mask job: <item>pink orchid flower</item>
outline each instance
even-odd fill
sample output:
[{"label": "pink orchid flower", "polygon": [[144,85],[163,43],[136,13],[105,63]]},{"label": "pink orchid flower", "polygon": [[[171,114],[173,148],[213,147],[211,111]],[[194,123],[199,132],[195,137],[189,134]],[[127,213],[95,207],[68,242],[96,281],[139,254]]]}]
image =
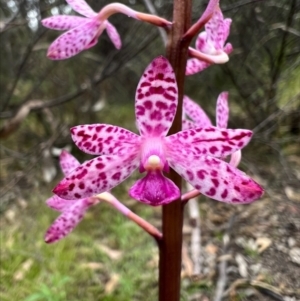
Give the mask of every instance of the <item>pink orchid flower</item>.
[{"label": "pink orchid flower", "polygon": [[[200,127],[209,127],[213,125],[210,119],[199,105],[188,97],[184,95],[183,106],[183,128],[186,129]],[[218,97],[217,101],[216,110],[216,127],[221,128],[227,128],[228,121],[229,115],[228,96],[228,92],[222,92]],[[229,164],[235,167],[237,167],[240,162],[241,158],[241,149],[232,154]],[[186,116],[191,119],[192,120],[187,120]]]},{"label": "pink orchid flower", "polygon": [[[53,243],[60,240],[69,234],[83,218],[85,213],[88,208],[100,202],[98,199],[92,197],[75,200],[66,200],[54,195],[45,202],[51,208],[62,213],[54,222],[47,231],[45,235],[45,243]],[[60,156],[60,165],[63,172],[66,176],[72,172],[76,168],[81,164],[70,154],[67,151],[63,150]]]},{"label": "pink orchid flower", "polygon": [[120,37],[115,27],[107,20],[110,15],[117,13],[122,13],[130,17],[157,25],[158,26],[168,26],[172,23],[156,16],[136,12],[125,5],[118,3],[112,3],[104,7],[98,14],[92,10],[90,6],[83,0],[66,0],[69,5],[77,12],[85,17],[62,15],[55,16],[44,19],[42,23],[45,27],[56,30],[67,30],[67,32],[58,37],[49,47],[47,57],[53,60],[60,60],[69,58],[86,49],[93,47],[97,43],[98,39],[105,29],[109,37],[116,48],[120,49],[122,44]]},{"label": "pink orchid flower", "polygon": [[168,172],[170,167],[180,174],[184,179],[203,194],[217,200],[232,203],[247,203],[258,199],[262,194],[262,188],[244,173],[217,158],[229,155],[245,146],[251,140],[252,131],[241,129],[219,129],[213,126],[182,131],[170,136],[166,136],[172,124],[177,109],[178,91],[174,72],[168,60],[163,57],[158,57],[152,61],[145,71],[137,87],[135,106],[135,110],[140,136],[125,129],[113,125],[101,124],[80,125],[71,129],[72,137],[75,143],[82,151],[94,155],[102,155],[84,163],[78,167],[55,187],[53,192],[63,198],[70,199],[80,199],[98,193],[109,190],[123,181],[138,168],[141,173],[146,172],[145,177],[139,180],[131,187],[129,194],[134,198],[140,201],[154,206],[166,204],[180,197],[180,192],[173,182],[164,176],[163,172]]},{"label": "pink orchid flower", "polygon": [[188,59],[186,69],[186,75],[191,75],[202,71],[208,67],[213,63],[218,64],[226,63],[229,59],[228,54],[230,54],[233,49],[230,43],[224,44],[227,39],[230,31],[231,19],[224,19],[223,14],[218,6],[211,19],[206,23],[205,27],[205,31],[200,33],[196,41],[196,49],[189,48],[189,54],[195,58]]},{"label": "pink orchid flower", "polygon": [[42,20],[42,23],[45,27],[56,30],[69,30],[57,38],[49,47],[47,55],[50,59],[57,60],[67,59],[77,54],[83,50],[93,47],[96,44],[99,37],[105,29],[112,42],[117,49],[121,49],[121,39],[115,27],[108,21],[99,19],[97,13],[93,11],[87,3],[83,0],[66,0],[71,7],[77,12],[85,17],[62,15],[53,16]]}]

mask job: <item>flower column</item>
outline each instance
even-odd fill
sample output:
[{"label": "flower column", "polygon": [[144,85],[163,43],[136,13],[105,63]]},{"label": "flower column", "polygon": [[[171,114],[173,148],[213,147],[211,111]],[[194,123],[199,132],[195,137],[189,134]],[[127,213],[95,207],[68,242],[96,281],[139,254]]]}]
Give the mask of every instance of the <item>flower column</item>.
[{"label": "flower column", "polygon": [[[163,219],[162,224],[163,238],[160,245],[159,280],[159,301],[180,301],[180,287],[182,240],[183,210],[183,202],[179,199],[171,203],[162,207],[162,211]],[[174,0],[173,13],[173,24],[172,29],[169,34],[166,52],[167,52],[167,57],[173,67],[175,73],[178,86],[178,105],[176,115],[172,126],[168,134],[173,134],[181,130],[182,116],[182,104],[185,73],[189,41],[183,41],[182,37],[190,26],[191,18],[191,0]],[[181,177],[171,169],[170,178],[181,190]]]}]

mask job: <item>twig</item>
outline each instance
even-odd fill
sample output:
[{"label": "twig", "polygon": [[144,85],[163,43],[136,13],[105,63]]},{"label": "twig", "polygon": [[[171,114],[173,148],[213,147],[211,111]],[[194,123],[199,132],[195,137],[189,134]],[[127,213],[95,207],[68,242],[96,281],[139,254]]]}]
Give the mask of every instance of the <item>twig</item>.
[{"label": "twig", "polygon": [[[227,265],[227,260],[221,260],[218,267],[219,271],[219,277],[217,283],[215,296],[213,300],[216,301],[220,301],[222,300],[227,281],[227,275],[226,271]],[[226,232],[223,238],[223,245],[224,243],[223,252],[223,256],[228,251],[228,247],[230,239],[229,237],[234,220],[234,215],[230,218]]]},{"label": "twig", "polygon": [[[193,198],[188,201],[188,206],[190,217],[190,223],[192,227],[191,240],[191,257],[194,265],[193,268],[193,275],[200,275],[201,273],[201,238],[200,217],[197,197]],[[194,188],[188,183],[186,183],[187,190],[190,190]]]}]

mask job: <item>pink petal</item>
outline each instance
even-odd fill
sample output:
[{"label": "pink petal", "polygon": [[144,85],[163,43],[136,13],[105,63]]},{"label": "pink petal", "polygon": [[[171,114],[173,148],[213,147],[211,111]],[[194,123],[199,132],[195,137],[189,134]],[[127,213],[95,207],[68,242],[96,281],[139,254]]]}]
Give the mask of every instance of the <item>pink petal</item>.
[{"label": "pink petal", "polygon": [[120,49],[122,45],[122,43],[119,34],[116,29],[110,22],[106,21],[106,30],[109,37],[112,42],[116,48],[116,49]]},{"label": "pink petal", "polygon": [[241,150],[237,150],[239,151],[234,152],[231,156],[229,164],[235,167],[237,167],[239,164],[241,160],[242,155]]},{"label": "pink petal", "polygon": [[69,176],[65,178],[54,188],[53,192],[62,198],[71,200],[80,199],[104,192],[108,191],[123,181],[139,166],[139,158],[137,153],[130,153],[123,156],[106,156],[104,155],[85,162],[73,171]]},{"label": "pink petal", "polygon": [[216,126],[219,128],[227,128],[228,120],[229,116],[228,97],[228,92],[222,92],[219,96],[217,100],[216,113]]},{"label": "pink petal", "polygon": [[103,124],[93,124],[89,125],[81,125],[71,128],[72,139],[80,150],[89,154],[96,155],[113,155],[131,151],[137,147],[139,143],[140,137],[137,135],[123,128],[111,125]]},{"label": "pink petal", "polygon": [[216,50],[218,50],[223,49],[224,43],[226,41],[223,40],[224,36],[223,22],[224,20],[223,15],[220,9],[217,9],[214,13],[212,17],[209,21],[205,26],[205,29],[207,33],[207,40],[213,44]]},{"label": "pink petal", "polygon": [[252,136],[252,132],[250,130],[238,129],[219,129],[215,127],[207,127],[205,128],[197,128],[179,132],[173,135],[169,136],[165,138],[165,142],[169,151],[175,150],[183,154],[188,155],[192,154],[195,155],[210,155],[216,157],[223,157],[231,154],[247,145],[250,140]]},{"label": "pink petal", "polygon": [[195,123],[189,120],[185,119],[183,119],[182,122],[182,129],[184,130],[193,129],[191,128],[196,128],[196,127]]},{"label": "pink petal", "polygon": [[175,75],[172,67],[166,58],[159,56],[151,62],[149,66],[146,69],[138,85],[136,93],[135,111],[138,127],[142,136],[165,136],[167,133],[171,125],[175,115],[177,107],[178,93]]},{"label": "pink petal", "polygon": [[172,157],[169,161],[171,167],[183,177],[188,182],[203,194],[213,199],[223,202],[235,204],[243,204],[250,203],[260,198],[263,194],[263,190],[261,186],[243,172],[231,166],[227,163],[221,160],[207,156],[200,157],[198,156],[188,158],[183,156],[179,153],[174,153]]},{"label": "pink petal", "polygon": [[53,243],[60,240],[69,234],[76,226],[82,219],[86,211],[93,203],[88,202],[86,198],[85,200],[80,200],[75,203],[61,214],[54,222],[47,231],[45,235],[45,243]]},{"label": "pink petal", "polygon": [[56,15],[58,16],[54,16],[44,19],[41,21],[42,25],[48,28],[56,30],[69,30],[85,23],[88,19],[76,16],[60,15]]},{"label": "pink petal", "polygon": [[228,37],[230,32],[230,28],[232,21],[232,20],[228,18],[224,20],[223,19],[223,23],[222,26],[223,24],[222,32],[223,36],[222,41],[223,39],[223,46]]},{"label": "pink petal", "polygon": [[207,42],[206,43],[207,38],[207,34],[204,30],[204,32],[201,32],[196,39],[195,45],[196,49],[200,51],[204,52],[206,51],[202,51],[205,49]]},{"label": "pink petal", "polygon": [[203,61],[197,60],[199,59],[191,58],[193,59],[188,59],[186,67],[185,75],[192,75],[198,73],[202,71],[211,65],[211,64],[208,63]]},{"label": "pink petal", "polygon": [[47,206],[57,211],[62,212],[68,208],[74,205],[78,200],[66,200],[61,198],[56,195],[54,195],[46,201]]},{"label": "pink petal", "polygon": [[56,39],[50,46],[48,50],[47,56],[51,59],[56,60],[66,59],[71,57],[77,54],[86,48],[93,39],[97,36],[99,27],[100,27],[101,23],[95,19],[87,22],[81,26],[72,29],[63,34]]},{"label": "pink petal", "polygon": [[185,112],[190,119],[195,123],[195,127],[208,127],[212,125],[212,124],[209,118],[202,108],[195,102],[188,97],[186,96],[184,96],[183,103],[183,107]]},{"label": "pink petal", "polygon": [[76,168],[80,165],[80,162],[73,156],[65,150],[62,150],[62,151],[59,158],[60,164],[60,166],[65,176],[66,176],[69,174]]},{"label": "pink petal", "polygon": [[224,47],[224,51],[226,54],[230,54],[233,50],[233,47],[231,43],[227,43]]},{"label": "pink petal", "polygon": [[67,3],[72,7],[74,11],[78,12],[80,14],[90,18],[95,16],[97,15],[87,3],[83,0],[66,0]]},{"label": "pink petal", "polygon": [[141,202],[154,206],[163,205],[167,204],[179,198],[180,192],[178,188],[172,181],[167,178],[160,172],[148,172],[145,177],[139,180],[130,188],[129,193],[131,197],[136,199]]}]

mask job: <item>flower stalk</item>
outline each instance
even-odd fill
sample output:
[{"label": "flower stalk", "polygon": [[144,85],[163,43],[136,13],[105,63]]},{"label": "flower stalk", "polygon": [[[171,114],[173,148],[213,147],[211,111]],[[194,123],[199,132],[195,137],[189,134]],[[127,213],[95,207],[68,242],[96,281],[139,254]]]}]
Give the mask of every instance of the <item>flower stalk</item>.
[{"label": "flower stalk", "polygon": [[154,15],[143,13],[138,12],[121,3],[113,3],[106,5],[98,14],[97,19],[100,21],[106,20],[112,15],[117,13],[121,13],[128,16],[138,20],[146,22],[157,26],[164,27],[170,26],[173,24],[172,23],[163,18]]},{"label": "flower stalk", "polygon": [[123,204],[111,194],[107,192],[106,192],[99,194],[94,197],[100,201],[104,201],[109,204],[129,219],[133,221],[135,223],[150,235],[159,243],[162,237],[162,233],[155,227],[151,224],[133,212]]},{"label": "flower stalk", "polygon": [[[159,275],[159,301],[180,301],[181,263],[182,241],[183,211],[184,206],[180,199],[162,207],[162,226],[163,238],[160,244]],[[173,134],[181,130],[182,120],[182,108],[183,92],[188,49],[188,43],[182,39],[183,34],[186,32],[190,25],[191,19],[191,0],[175,0],[173,8],[173,24],[171,32],[169,34],[166,52],[169,60],[174,70],[178,87],[178,105],[176,114],[171,128],[168,134]],[[171,169],[169,177],[177,186],[181,191],[181,176]]]}]

